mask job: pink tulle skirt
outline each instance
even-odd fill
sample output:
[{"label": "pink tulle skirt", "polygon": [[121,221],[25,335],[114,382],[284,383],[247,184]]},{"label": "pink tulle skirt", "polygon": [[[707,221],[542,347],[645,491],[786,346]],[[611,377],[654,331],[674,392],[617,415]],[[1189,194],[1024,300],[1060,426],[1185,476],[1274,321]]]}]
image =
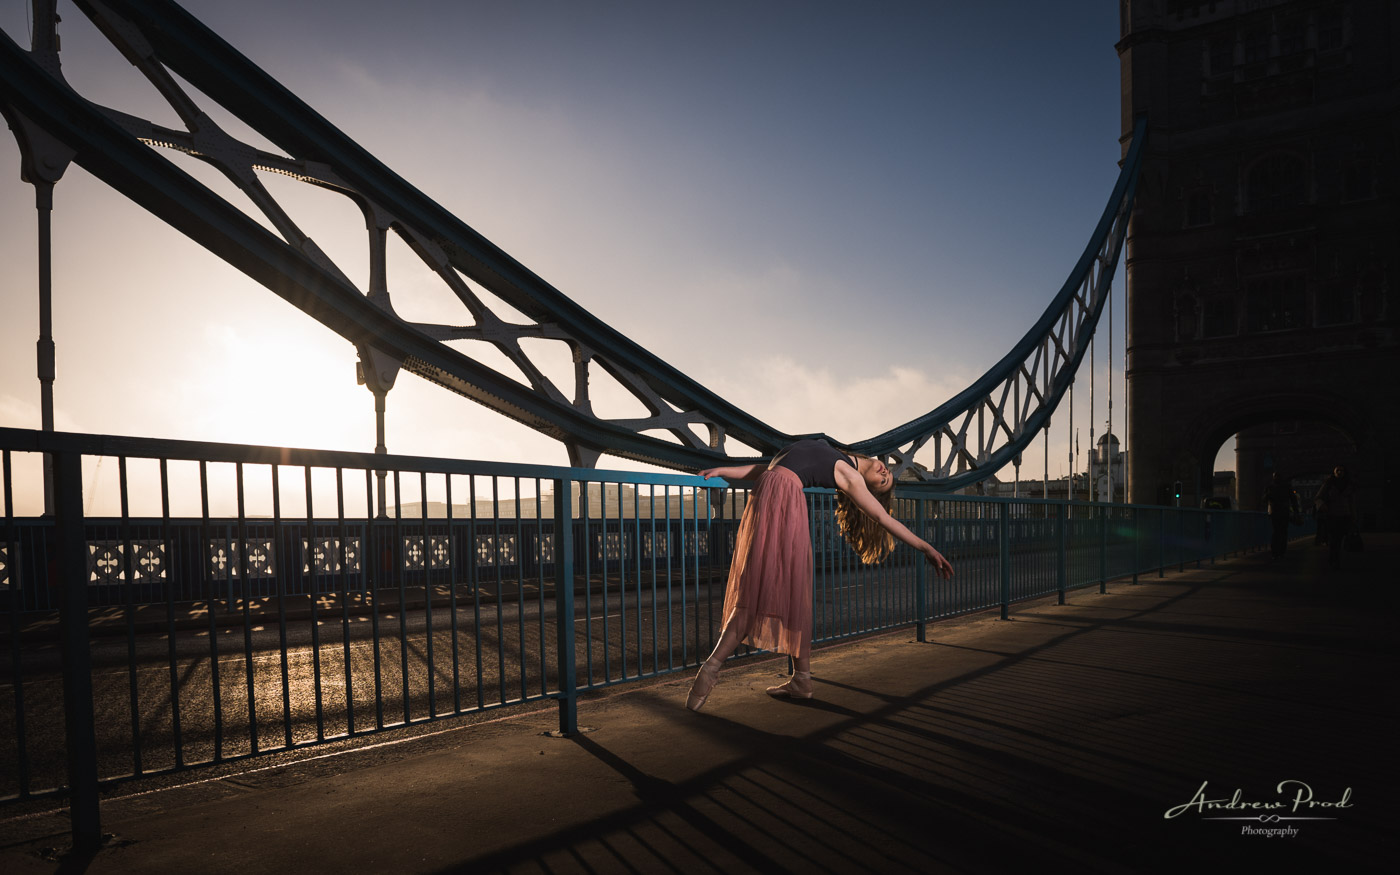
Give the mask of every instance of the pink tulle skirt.
[{"label": "pink tulle skirt", "polygon": [[813,626],[812,587],[812,551],[806,502],[800,478],[788,468],[776,467],[761,474],[741,519],[723,607],[724,625],[745,620],[746,640],[755,647],[785,653],[799,659],[808,654]]}]

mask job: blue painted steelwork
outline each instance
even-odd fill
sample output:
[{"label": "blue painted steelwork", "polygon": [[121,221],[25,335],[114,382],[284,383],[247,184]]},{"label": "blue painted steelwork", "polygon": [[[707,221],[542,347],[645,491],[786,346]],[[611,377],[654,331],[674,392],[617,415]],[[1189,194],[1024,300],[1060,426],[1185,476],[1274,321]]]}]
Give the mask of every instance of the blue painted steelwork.
[{"label": "blue painted steelwork", "polygon": [[[795,440],[725,401],[613,330],[407,183],[175,4],[164,0],[75,0],[77,5],[153,84],[189,129],[176,130],[86,102],[60,80],[57,51],[39,46],[30,54],[0,35],[0,110],[26,130],[38,126],[84,168],[359,347],[366,377],[381,403],[400,366],[565,442],[576,465],[591,464],[603,452],[679,469],[715,465],[731,436],[764,457]],[[1016,457],[1045,424],[1068,387],[1098,320],[1118,259],[1140,163],[1146,125],[1139,119],[1117,183],[1088,246],[1060,292],[1022,340],[974,385],[921,418],[850,447],[886,459],[896,474],[946,491],[985,478]],[[256,179],[259,172],[279,173],[338,192],[360,205],[373,231],[370,286],[363,294],[321,253]],[[462,300],[474,320],[467,326],[409,324],[393,314],[383,271],[384,238],[396,231]],[[279,232],[275,235],[157,154],[152,146],[178,149],[214,165],[247,194]],[[610,421],[594,416],[588,390],[588,365],[595,362],[647,407],[647,417]],[[530,361],[518,342],[523,338],[553,339],[569,344],[577,366],[572,401]],[[178,84],[173,71],[286,152],[276,155],[238,142],[218,128]],[[491,342],[526,374],[529,385],[515,381],[445,345],[444,340],[466,338]],[[490,313],[463,276],[525,313],[533,324],[509,325]],[[668,431],[675,443],[645,433]]]}]

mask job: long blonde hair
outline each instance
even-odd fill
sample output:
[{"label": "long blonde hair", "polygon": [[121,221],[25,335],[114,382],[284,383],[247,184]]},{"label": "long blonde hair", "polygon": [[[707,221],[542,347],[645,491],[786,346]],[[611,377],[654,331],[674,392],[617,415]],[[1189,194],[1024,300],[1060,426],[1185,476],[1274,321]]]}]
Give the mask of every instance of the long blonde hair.
[{"label": "long blonde hair", "polygon": [[[838,490],[835,513],[837,524],[843,536],[864,564],[877,564],[892,552],[895,546],[895,539],[878,521],[860,509],[850,497]],[[872,490],[872,494],[888,514],[891,510],[893,501],[893,482],[890,489],[882,493],[877,493]],[[856,453],[850,453],[859,460],[872,458]]]}]

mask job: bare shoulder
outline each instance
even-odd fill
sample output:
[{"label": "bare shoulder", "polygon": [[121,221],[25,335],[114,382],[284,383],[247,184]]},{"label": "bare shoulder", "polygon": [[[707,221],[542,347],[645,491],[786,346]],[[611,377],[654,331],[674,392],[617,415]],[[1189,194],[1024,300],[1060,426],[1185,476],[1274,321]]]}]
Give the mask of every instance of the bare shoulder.
[{"label": "bare shoulder", "polygon": [[837,485],[842,491],[849,492],[858,485],[864,488],[864,481],[855,468],[839,460],[834,463],[834,479]]}]

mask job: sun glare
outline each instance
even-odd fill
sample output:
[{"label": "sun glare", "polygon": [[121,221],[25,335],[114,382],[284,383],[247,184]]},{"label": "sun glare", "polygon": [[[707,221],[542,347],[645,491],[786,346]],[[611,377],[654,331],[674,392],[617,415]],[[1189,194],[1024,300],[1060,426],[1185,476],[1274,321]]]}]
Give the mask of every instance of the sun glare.
[{"label": "sun glare", "polygon": [[186,380],[185,393],[200,399],[200,414],[178,429],[202,440],[306,448],[372,451],[374,447],[373,396],[355,381],[355,352],[351,345],[308,319],[264,327],[261,335],[253,338],[229,326],[209,326],[209,355]]}]

